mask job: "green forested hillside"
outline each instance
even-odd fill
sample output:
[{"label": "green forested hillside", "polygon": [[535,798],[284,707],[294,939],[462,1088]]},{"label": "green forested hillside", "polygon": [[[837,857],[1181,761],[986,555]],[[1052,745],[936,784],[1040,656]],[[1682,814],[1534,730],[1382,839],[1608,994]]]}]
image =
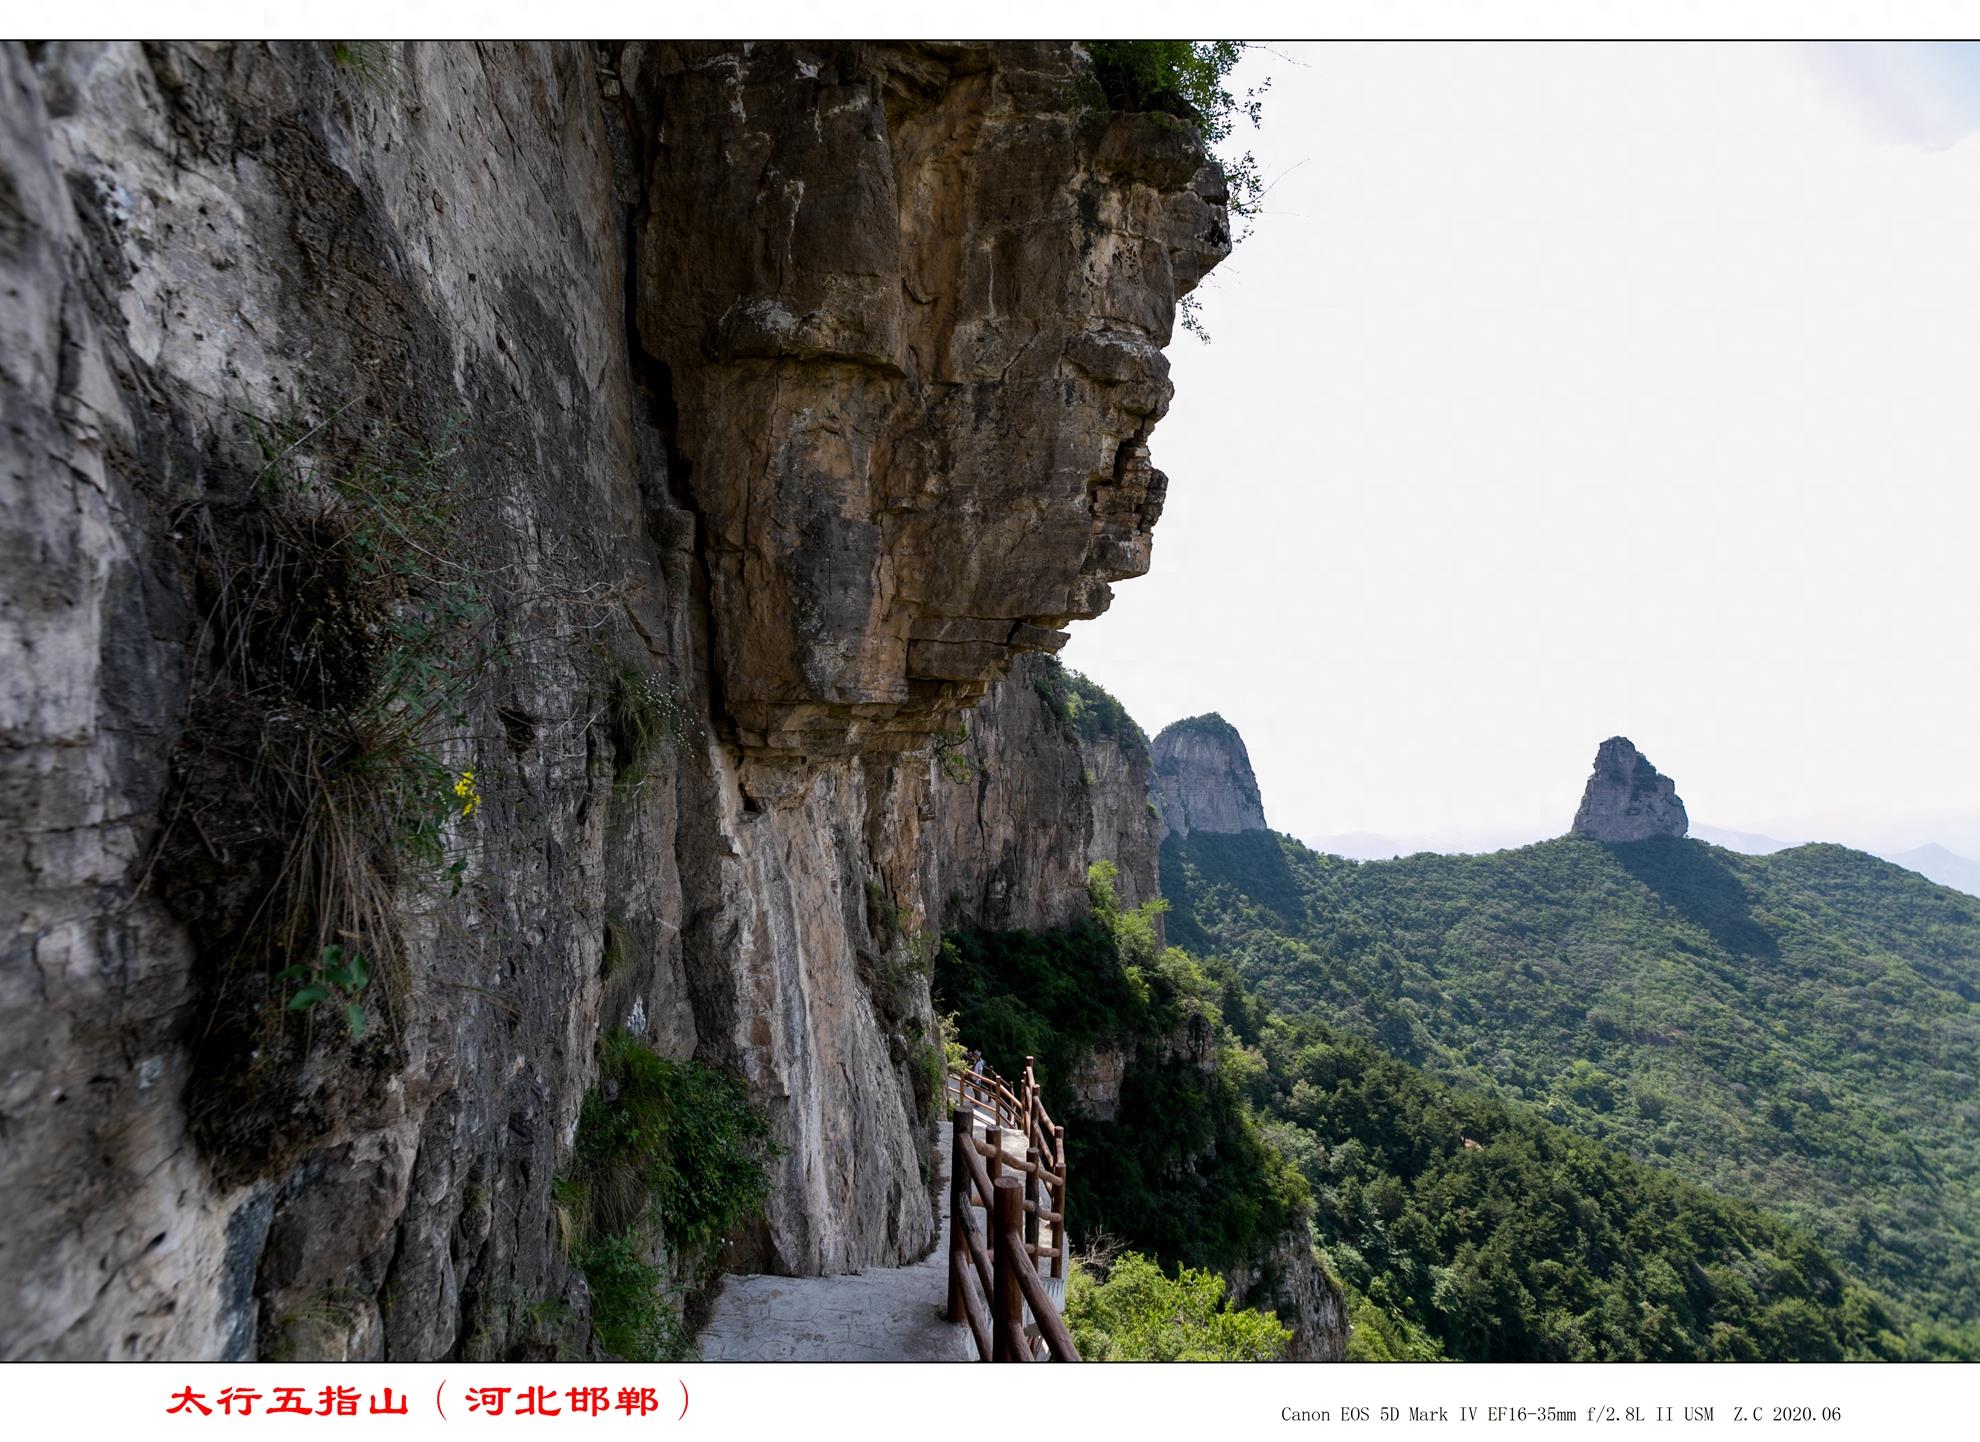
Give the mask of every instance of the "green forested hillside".
[{"label": "green forested hillside", "polygon": [[1116,1052],[1123,1061],[1121,1092],[1112,1120],[1083,1117],[1067,1132],[1068,1166],[1080,1179],[1070,1205],[1077,1240],[1105,1233],[1172,1264],[1224,1269],[1255,1259],[1287,1225],[1311,1212],[1305,1183],[1260,1134],[1259,1125],[1230,1075],[1199,1064],[1218,1043],[1216,987],[1186,953],[1157,945],[1150,912],[1121,911],[1104,872],[1094,879],[1095,919],[1045,933],[965,931],[946,937],[934,979],[939,1007],[957,1012],[959,1033],[1005,1076],[1020,1076],[1026,1056],[1035,1056],[1048,1110],[1064,1119],[1075,1111],[1070,1081],[1082,1062],[1099,1049]]},{"label": "green forested hillside", "polygon": [[1478,1091],[1444,1085],[1360,1039],[1314,1022],[1290,1023],[1247,1000],[1233,977],[1223,1008],[1234,1046],[1253,1063],[1241,1070],[1268,1137],[1310,1181],[1323,1253],[1351,1299],[1350,1360],[1834,1360],[1960,1354],[1957,1339],[1900,1336],[1901,1323],[1873,1291],[1845,1277],[1808,1233],[1541,1119],[1530,1109]]},{"label": "green forested hillside", "polygon": [[[1010,1074],[1033,1054],[1054,1112],[1067,1116],[1074,1244],[1104,1232],[1171,1265],[1232,1266],[1294,1219],[1307,1218],[1351,1304],[1350,1359],[1757,1359],[1894,1357],[1920,1351],[1874,1292],[1848,1279],[1807,1233],[1575,1134],[1512,1102],[1437,1081],[1351,1034],[1274,1015],[1225,964],[1156,945],[1148,914],[1115,908],[1103,872],[1095,889],[1096,921],[1049,933],[965,932],[946,938],[935,979],[940,1004],[957,1012],[960,1031]],[[1101,1048],[1130,1058],[1114,1120],[1077,1115],[1067,1082]]]},{"label": "green forested hillside", "polygon": [[1171,941],[1224,959],[1276,1009],[1365,1035],[1393,1056],[1530,1103],[1552,1121],[1808,1226],[1848,1267],[1918,1314],[1956,1329],[1971,1328],[1980,1312],[1980,902],[1864,854],[1822,845],[1751,857],[1676,838],[1613,846],[1574,837],[1487,856],[1425,856],[1364,864],[1321,855],[1275,833],[1198,834],[1165,842],[1161,868]]}]

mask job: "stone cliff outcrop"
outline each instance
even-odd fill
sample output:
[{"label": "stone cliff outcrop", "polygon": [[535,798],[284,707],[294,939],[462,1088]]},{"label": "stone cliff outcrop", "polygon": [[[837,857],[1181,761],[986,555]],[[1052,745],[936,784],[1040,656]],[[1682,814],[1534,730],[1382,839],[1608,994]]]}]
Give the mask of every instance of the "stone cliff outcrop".
[{"label": "stone cliff outcrop", "polygon": [[[991,929],[1044,930],[1077,920],[1088,912],[1087,873],[1095,862],[1113,862],[1115,900],[1130,908],[1158,898],[1162,821],[1152,791],[1157,775],[1149,740],[1117,700],[1100,687],[1043,656],[1023,659],[970,716],[966,735],[938,745],[939,768],[929,873],[943,877],[952,914]],[[1344,1295],[1314,1255],[1307,1218],[1301,1215],[1224,1273],[1233,1303],[1273,1312],[1293,1331],[1289,1360],[1340,1360],[1345,1352],[1347,1332]],[[1120,1120],[1124,1090],[1138,1073],[1194,1074],[1198,1086],[1218,1072],[1222,1054],[1216,1035],[1198,1019],[1161,1035],[1111,1035],[1082,1051],[1065,1080],[1071,1129]],[[1221,720],[1207,717],[1219,742],[1227,731],[1251,797],[1250,814],[1263,821],[1241,740]],[[1218,1142],[1177,1158],[1184,1171],[1215,1167]],[[1214,792],[1190,782],[1183,795],[1229,795],[1229,782]],[[1230,814],[1219,799],[1205,810],[1215,820]]]},{"label": "stone cliff outcrop", "polygon": [[[0,1134],[0,1354],[10,1358],[511,1357],[595,1347],[550,1182],[564,1173],[607,1031],[740,1075],[781,1145],[762,1222],[727,1241],[735,1264],[806,1274],[896,1263],[929,1245],[929,992],[911,945],[941,918],[1035,920],[1107,844],[1088,781],[1016,782],[1025,681],[967,717],[1003,668],[1107,605],[1109,582],[1144,570],[1165,484],[1146,448],[1170,392],[1162,355],[1177,301],[1228,249],[1221,176],[1185,129],[1092,106],[1076,45],[86,45],[0,46],[0,828],[13,842],[0,859]],[[335,1006],[286,1010],[294,979],[359,948],[375,957],[360,1033]],[[963,724],[987,769],[963,784],[925,746]],[[1041,846],[1019,832],[1072,823],[1082,839]],[[696,1263],[662,1249],[655,1262],[685,1281]]]},{"label": "stone cliff outcrop", "polygon": [[1256,1263],[1225,1274],[1231,1304],[1274,1312],[1293,1334],[1284,1359],[1297,1362],[1344,1361],[1349,1327],[1345,1293],[1319,1262],[1302,1221],[1301,1228],[1280,1234],[1267,1254]]},{"label": "stone cliff outcrop", "polygon": [[[1106,609],[1110,582],[1144,573],[1167,479],[1149,465],[1146,437],[1171,397],[1165,357],[1174,301],[1228,251],[1222,175],[1166,117],[1083,114],[1075,52],[1063,45],[872,50],[866,47],[628,46],[619,69],[651,136],[645,204],[635,228],[637,338],[669,378],[679,449],[692,459],[683,488],[702,521],[721,704],[746,749],[837,755],[919,743],[973,701],[1016,652],[1057,650],[1065,623]],[[681,223],[706,212],[747,218],[740,230]]]},{"label": "stone cliff outcrop", "polygon": [[1216,713],[1175,721],[1156,735],[1153,751],[1154,766],[1160,793],[1164,834],[1188,835],[1192,830],[1226,833],[1266,829],[1261,795],[1244,742],[1236,729]]},{"label": "stone cliff outcrop", "polygon": [[1598,749],[1593,768],[1571,828],[1573,834],[1608,842],[1633,842],[1657,836],[1684,837],[1689,826],[1686,811],[1671,778],[1661,775],[1627,738],[1618,736],[1604,741]]},{"label": "stone cliff outcrop", "polygon": [[1088,874],[1095,862],[1116,866],[1115,893],[1124,904],[1134,907],[1158,895],[1158,841],[1148,746],[1138,733],[1082,723],[1081,700],[1096,694],[1118,711],[1118,705],[1092,684],[1072,677],[1051,657],[1023,657],[954,734],[936,741],[935,807],[923,834],[923,870],[942,906],[940,921],[1003,929],[1039,930],[1066,924],[1088,914]]}]

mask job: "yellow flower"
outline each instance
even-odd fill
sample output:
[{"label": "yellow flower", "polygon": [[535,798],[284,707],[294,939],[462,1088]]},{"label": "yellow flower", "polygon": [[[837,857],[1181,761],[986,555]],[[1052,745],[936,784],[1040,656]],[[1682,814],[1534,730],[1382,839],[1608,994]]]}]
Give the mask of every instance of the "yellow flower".
[{"label": "yellow flower", "polygon": [[479,804],[481,798],[475,783],[475,773],[471,768],[462,772],[453,787],[453,794],[463,802],[461,814],[463,818],[471,815]]}]

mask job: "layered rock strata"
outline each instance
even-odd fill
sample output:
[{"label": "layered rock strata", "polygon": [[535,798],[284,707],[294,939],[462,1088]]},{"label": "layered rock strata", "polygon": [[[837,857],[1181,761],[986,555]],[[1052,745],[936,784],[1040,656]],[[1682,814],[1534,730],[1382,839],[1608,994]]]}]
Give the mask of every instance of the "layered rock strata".
[{"label": "layered rock strata", "polygon": [[1607,842],[1628,843],[1659,836],[1683,837],[1688,829],[1688,817],[1672,779],[1659,773],[1627,737],[1611,737],[1600,745],[1571,829],[1572,833]]},{"label": "layered rock strata", "polygon": [[[928,993],[909,949],[952,897],[987,920],[998,858],[929,860],[928,824],[965,846],[928,751],[1012,659],[1107,605],[1108,582],[1143,570],[1164,484],[1145,448],[1170,394],[1162,356],[1177,300],[1227,249],[1221,177],[1185,130],[1092,106],[1075,45],[88,45],[0,46],[0,828],[15,842],[0,858],[0,1131],[0,1354],[11,1358],[520,1357],[595,1346],[550,1184],[565,1172],[605,1031],[740,1074],[780,1144],[763,1221],[728,1243],[736,1265],[815,1273],[897,1263],[928,1247]],[[378,957],[359,1036],[336,1015],[286,1013],[279,967],[318,952],[268,944],[274,896],[348,918]],[[298,892],[298,845],[356,794],[384,821],[339,850],[343,891]],[[317,741],[371,726],[367,767]]]},{"label": "layered rock strata", "polygon": [[[746,750],[828,756],[917,744],[971,704],[1015,653],[1058,649],[1066,623],[1106,609],[1110,582],[1144,573],[1167,479],[1150,466],[1146,438],[1171,397],[1165,357],[1174,302],[1227,252],[1224,181],[1190,134],[1161,116],[1111,115],[1087,107],[1078,55],[1066,45],[899,47],[628,46],[619,67],[653,136],[633,259],[646,284],[635,300],[638,342],[670,381],[679,449],[693,460],[682,489],[701,518],[721,705]],[[683,222],[709,214],[738,217],[736,228]]]}]

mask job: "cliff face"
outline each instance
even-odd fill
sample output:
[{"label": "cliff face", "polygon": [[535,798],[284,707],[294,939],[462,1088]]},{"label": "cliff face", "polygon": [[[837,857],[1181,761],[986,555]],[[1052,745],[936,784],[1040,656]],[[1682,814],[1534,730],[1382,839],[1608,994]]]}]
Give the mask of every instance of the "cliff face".
[{"label": "cliff face", "polygon": [[1572,833],[1607,842],[1634,842],[1656,836],[1685,836],[1689,821],[1672,779],[1659,773],[1626,737],[1612,737],[1601,744],[1572,827]]},{"label": "cliff face", "polygon": [[1154,767],[1160,789],[1164,834],[1188,835],[1191,830],[1224,833],[1266,829],[1261,794],[1241,735],[1220,716],[1213,713],[1175,722],[1158,734],[1154,742]]},{"label": "cliff face", "polygon": [[1293,1333],[1284,1360],[1295,1362],[1329,1362],[1345,1360],[1349,1327],[1345,1294],[1316,1258],[1307,1224],[1303,1220],[1299,1227],[1280,1234],[1266,1254],[1254,1264],[1234,1270],[1226,1276],[1230,1304],[1274,1312]]},{"label": "cliff face", "polygon": [[[1222,178],[1189,135],[1158,116],[1091,117],[1084,112],[1073,51],[1063,45],[916,48],[629,46],[620,68],[652,135],[645,209],[635,226],[638,340],[671,380],[680,449],[693,460],[683,488],[703,521],[720,700],[752,752],[832,754],[917,744],[973,701],[1015,652],[1057,650],[1069,619],[1099,615],[1111,599],[1108,582],[1144,573],[1167,480],[1149,465],[1146,437],[1171,396],[1164,356],[1174,300],[1227,252]],[[681,222],[707,212],[748,217],[740,231]]]},{"label": "cliff face", "polygon": [[1094,725],[1080,710],[1083,698],[1096,697],[1117,712],[1119,704],[1048,657],[1027,657],[994,687],[957,733],[937,740],[933,824],[924,831],[925,867],[945,923],[1000,929],[1041,930],[1067,924],[1088,914],[1088,872],[1098,862],[1114,864],[1116,896],[1131,907],[1158,896],[1159,839],[1148,746],[1131,722],[1121,729]]},{"label": "cliff face", "polygon": [[[1162,821],[1152,790],[1158,775],[1149,741],[1116,700],[1091,682],[1040,656],[1021,661],[968,720],[968,735],[940,749],[929,872],[943,877],[951,918],[985,928],[1036,931],[1065,925],[1088,913],[1087,872],[1095,862],[1114,863],[1114,896],[1127,908],[1158,898]],[[1314,1255],[1307,1218],[1301,1217],[1254,1248],[1254,1255],[1223,1272],[1232,1304],[1272,1311],[1292,1330],[1288,1360],[1331,1361],[1345,1356],[1347,1329],[1344,1296]],[[1082,1050],[1065,1077],[1072,1128],[1121,1119],[1124,1091],[1139,1074],[1189,1072],[1213,1076],[1223,1063],[1215,1039],[1183,1028],[1165,1035],[1112,1035]],[[1181,781],[1178,795],[1198,799],[1196,815],[1218,820],[1243,812],[1230,806],[1232,765],[1240,765],[1257,813],[1256,789],[1240,737],[1220,719],[1206,730],[1218,763],[1207,784],[1190,766],[1200,753],[1187,742],[1170,750],[1185,761],[1166,781]],[[1218,1137],[1175,1160],[1184,1174],[1215,1167]],[[1174,742],[1189,722],[1163,733]]]},{"label": "cliff face", "polygon": [[[900,1262],[928,1246],[929,999],[911,945],[952,904],[969,920],[1044,915],[1093,849],[1087,782],[970,809],[925,740],[950,731],[1017,651],[1052,649],[1064,622],[1105,608],[1108,581],[1143,570],[1164,484],[1145,448],[1169,395],[1161,354],[1177,299],[1227,250],[1220,176],[1174,126],[1088,108],[1074,47],[50,45],[0,47],[0,535],[1,890],[13,928],[0,961],[0,1204],[14,1220],[0,1256],[0,1355],[11,1357],[499,1357],[585,1344],[586,1289],[561,1248],[549,1180],[564,1173],[606,1030],[741,1074],[781,1145],[763,1223],[729,1244],[736,1264],[810,1273]],[[338,947],[374,956],[360,1033],[335,1004],[291,1011],[284,962],[320,972]],[[1022,681],[968,725],[985,760],[1022,750]],[[1047,818],[1082,835],[1053,849],[1019,837]]]}]

